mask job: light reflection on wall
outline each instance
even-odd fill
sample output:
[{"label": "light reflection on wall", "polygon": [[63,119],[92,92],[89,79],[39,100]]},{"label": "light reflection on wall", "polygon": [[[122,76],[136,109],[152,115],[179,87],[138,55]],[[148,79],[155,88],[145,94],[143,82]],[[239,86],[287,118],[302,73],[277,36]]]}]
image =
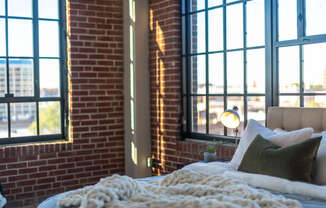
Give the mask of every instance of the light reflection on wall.
[{"label": "light reflection on wall", "polygon": [[157,125],[155,131],[156,141],[156,148],[156,156],[154,153],[151,158],[155,160],[160,167],[155,170],[155,167],[152,168],[153,172],[157,172],[158,176],[166,171],[165,165],[164,128],[164,107],[165,85],[164,83],[165,79],[164,69],[165,69],[163,58],[165,54],[165,40],[164,33],[158,21],[154,19],[153,9],[150,9],[149,18],[149,28],[151,33],[155,35],[155,45],[156,49],[155,54],[155,87],[154,85],[155,93],[155,110],[154,108],[155,116],[154,121]]},{"label": "light reflection on wall", "polygon": [[129,0],[129,37],[130,45],[129,43],[130,48],[129,52],[130,72],[130,117],[131,138],[132,136],[130,143],[131,143],[130,148],[131,148],[130,152],[132,160],[135,165],[137,165],[137,147],[134,142],[135,130],[135,84],[134,80],[135,78],[134,74],[135,66],[135,56],[134,58],[135,42],[134,40],[135,36],[135,23],[136,19],[135,10],[135,1],[133,0]]},{"label": "light reflection on wall", "polygon": [[73,133],[74,125],[72,125],[72,121],[71,121],[70,117],[72,114],[74,109],[73,107],[72,90],[71,77],[72,79],[71,65],[72,67],[71,58],[71,44],[69,40],[71,39],[71,26],[70,28],[71,22],[71,17],[70,10],[71,12],[70,5],[70,1],[66,1],[67,21],[66,20],[67,37],[66,41],[67,47],[67,52],[68,50],[67,57],[67,64],[68,68],[67,72],[68,86],[68,94],[69,112],[68,116],[69,126],[68,133],[69,141],[72,142],[73,140]]}]

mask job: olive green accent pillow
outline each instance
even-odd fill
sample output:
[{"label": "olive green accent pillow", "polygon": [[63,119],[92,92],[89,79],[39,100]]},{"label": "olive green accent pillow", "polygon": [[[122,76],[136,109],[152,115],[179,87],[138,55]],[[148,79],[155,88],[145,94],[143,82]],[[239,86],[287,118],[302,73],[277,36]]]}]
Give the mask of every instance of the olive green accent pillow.
[{"label": "olive green accent pillow", "polygon": [[300,143],[284,147],[280,147],[265,139],[261,135],[257,135],[247,150],[242,161],[238,170],[250,173],[262,174],[284,178],[289,180],[307,182],[312,183],[312,174],[314,167],[315,160],[319,145],[322,137],[312,138]]}]

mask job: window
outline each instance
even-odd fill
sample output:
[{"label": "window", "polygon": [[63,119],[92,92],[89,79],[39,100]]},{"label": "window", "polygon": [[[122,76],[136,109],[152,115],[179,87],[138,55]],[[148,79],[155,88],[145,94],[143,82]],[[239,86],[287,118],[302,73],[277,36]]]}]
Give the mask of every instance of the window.
[{"label": "window", "polygon": [[322,54],[326,54],[326,26],[323,20],[326,16],[326,2],[322,0],[215,0],[182,0],[182,33],[183,101],[184,105],[183,122],[183,129],[185,137],[205,139],[226,138],[231,138],[235,135],[233,131],[223,127],[220,121],[221,114],[226,110],[237,106],[241,119],[239,132],[242,133],[249,119],[255,119],[265,125],[266,109],[270,106],[277,106],[326,107],[326,62]]},{"label": "window", "polygon": [[64,59],[65,55],[64,38],[64,18],[62,1],[58,0],[0,0],[0,144],[6,144],[61,139],[65,138],[65,86]]}]

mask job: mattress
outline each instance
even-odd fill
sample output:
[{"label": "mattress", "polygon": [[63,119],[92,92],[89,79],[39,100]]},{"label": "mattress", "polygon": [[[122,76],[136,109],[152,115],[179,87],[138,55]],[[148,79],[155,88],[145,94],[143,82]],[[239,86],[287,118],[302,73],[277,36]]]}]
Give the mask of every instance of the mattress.
[{"label": "mattress", "polygon": [[[265,189],[275,194],[279,195],[283,195],[284,197],[293,199],[297,200],[301,203],[304,208],[325,208],[326,206],[326,200],[322,200],[311,197],[304,196],[291,194],[285,194],[280,192],[272,191]],[[232,171],[232,167],[230,167],[228,163],[218,163],[212,162],[214,163],[207,163],[200,162],[193,164],[185,167],[185,168],[194,169],[199,169],[207,172],[208,171],[212,171],[212,175],[214,170],[213,166],[219,166]],[[39,208],[60,208],[56,205],[57,203],[58,198],[59,199],[65,194],[69,193],[70,192],[66,192],[64,193],[58,194],[51,197],[41,203],[38,207]],[[152,177],[142,178],[136,180],[143,181],[147,181],[160,180],[165,176],[154,176]]]}]

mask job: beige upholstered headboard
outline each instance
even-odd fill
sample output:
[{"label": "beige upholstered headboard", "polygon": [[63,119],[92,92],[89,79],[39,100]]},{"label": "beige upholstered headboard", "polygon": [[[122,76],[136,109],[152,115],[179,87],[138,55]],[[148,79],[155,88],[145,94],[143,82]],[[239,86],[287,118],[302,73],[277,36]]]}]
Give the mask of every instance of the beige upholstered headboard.
[{"label": "beige upholstered headboard", "polygon": [[267,127],[271,129],[280,128],[287,130],[294,130],[306,127],[312,127],[316,133],[317,132],[326,131],[326,108],[297,108],[275,107],[269,107],[267,115]]}]

